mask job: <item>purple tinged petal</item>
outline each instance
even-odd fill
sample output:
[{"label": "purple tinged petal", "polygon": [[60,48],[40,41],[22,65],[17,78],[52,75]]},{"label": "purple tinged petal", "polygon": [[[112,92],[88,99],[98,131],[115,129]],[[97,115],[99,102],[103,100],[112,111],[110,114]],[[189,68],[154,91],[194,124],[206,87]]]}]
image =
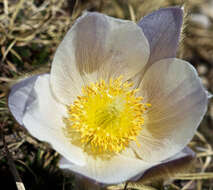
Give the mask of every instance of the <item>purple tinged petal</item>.
[{"label": "purple tinged petal", "polygon": [[141,19],[138,24],[142,29],[145,35],[149,42],[150,48],[150,52],[149,65],[150,65],[159,60],[162,59],[175,57],[178,44],[180,36],[181,28],[183,20],[183,12],[181,8],[173,7],[169,8],[163,8],[148,15]]},{"label": "purple tinged petal", "polygon": [[206,92],[208,99],[211,99],[213,96],[213,94],[210,92],[206,90],[205,92]]},{"label": "purple tinged petal", "polygon": [[10,111],[14,117],[18,122],[21,125],[23,125],[23,121],[22,120],[28,104],[32,102],[35,98],[33,95],[35,93],[31,93],[33,92],[34,85],[37,79],[40,75],[36,75],[34,76],[33,76],[23,80],[24,81],[19,82],[13,86],[12,87],[9,95],[8,102],[8,106]]}]

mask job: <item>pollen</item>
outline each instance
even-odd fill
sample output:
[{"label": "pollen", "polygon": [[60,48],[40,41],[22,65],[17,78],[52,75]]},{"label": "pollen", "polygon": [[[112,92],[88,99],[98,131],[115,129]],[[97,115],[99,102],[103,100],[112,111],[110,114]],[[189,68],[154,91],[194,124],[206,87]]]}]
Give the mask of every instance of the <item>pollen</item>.
[{"label": "pollen", "polygon": [[142,129],[144,122],[144,118],[143,116],[150,104],[146,103],[142,103],[144,99],[140,96],[136,96],[138,89],[132,89],[133,83],[127,82],[123,82],[123,76],[114,79],[112,78],[107,82],[101,79],[100,81],[93,83],[82,88],[82,95],[77,97],[73,104],[72,104],[67,107],[68,111],[68,116],[66,119],[65,131],[69,134],[71,139],[77,135],[81,145],[85,150],[85,151],[105,153],[119,153],[127,147],[131,141],[135,141],[138,145],[137,138],[136,138]]}]

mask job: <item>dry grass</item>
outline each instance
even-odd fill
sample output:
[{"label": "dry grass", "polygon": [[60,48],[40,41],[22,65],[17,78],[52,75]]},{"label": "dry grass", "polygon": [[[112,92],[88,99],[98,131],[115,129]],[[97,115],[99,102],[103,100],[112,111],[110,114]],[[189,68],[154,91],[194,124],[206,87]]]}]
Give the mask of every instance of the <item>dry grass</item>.
[{"label": "dry grass", "polygon": [[[73,177],[63,175],[57,168],[58,155],[46,145],[29,136],[23,129],[18,126],[9,113],[7,106],[7,100],[8,88],[18,77],[37,72],[48,72],[53,56],[57,46],[68,29],[83,10],[98,11],[115,17],[129,19],[137,22],[140,18],[153,10],[163,7],[174,5],[182,6],[184,1],[187,13],[182,36],[182,41],[180,46],[178,56],[189,61],[196,67],[203,83],[210,92],[213,92],[213,1],[203,0],[190,0],[186,1],[170,0],[96,0],[77,0],[75,7],[73,5],[74,0],[0,0],[0,43],[1,47],[0,52],[0,111],[1,135],[5,139],[10,155],[17,170],[27,189],[72,189],[76,186]],[[197,133],[190,146],[197,154],[195,169],[192,173],[183,173],[176,175],[166,183],[158,185],[146,186],[139,184],[129,184],[128,188],[141,189],[169,189],[173,190],[194,189],[213,189],[213,152],[212,148],[213,142],[213,102],[210,102],[208,111]],[[7,189],[15,189],[15,182],[7,164],[8,158],[3,141],[0,141],[0,176],[1,182],[7,186]],[[123,189],[124,185],[110,188],[117,189]],[[201,16],[203,20],[199,21],[195,16]]]}]

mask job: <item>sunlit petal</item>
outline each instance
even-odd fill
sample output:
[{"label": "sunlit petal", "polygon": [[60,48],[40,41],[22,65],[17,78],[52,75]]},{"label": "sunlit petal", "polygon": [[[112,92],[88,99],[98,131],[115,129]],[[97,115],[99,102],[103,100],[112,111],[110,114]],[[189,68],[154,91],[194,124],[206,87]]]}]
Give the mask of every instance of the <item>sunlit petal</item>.
[{"label": "sunlit petal", "polygon": [[50,91],[49,84],[49,75],[43,75],[38,78],[35,83],[31,96],[35,97],[33,101],[28,102],[23,118],[23,123],[26,128],[30,133],[32,135],[38,139],[42,141],[46,141],[57,151],[62,155],[66,157],[66,158],[74,163],[82,165],[85,163],[85,159],[83,153],[81,149],[71,144],[65,136],[63,132],[63,128],[64,124],[63,122],[63,118],[66,114],[66,110],[64,106],[56,101],[52,96]]},{"label": "sunlit petal", "polygon": [[81,17],[80,17],[66,35],[64,39],[58,48],[52,65],[50,82],[54,94],[58,100],[65,104],[71,104],[76,93],[80,94],[80,90],[83,85],[91,81],[96,81],[99,77],[107,80],[111,77],[117,77],[123,74],[126,80],[133,76],[144,67],[149,57],[149,47],[148,42],[139,26],[133,22],[117,19],[98,13],[86,13]]},{"label": "sunlit petal", "polygon": [[133,143],[134,148],[140,157],[148,161],[156,161],[163,160],[175,154],[185,147],[190,142],[206,111],[207,107],[207,95],[203,87],[195,69],[185,61],[177,59],[165,59],[153,64],[146,73],[140,87],[141,93],[147,102],[151,103],[151,108],[149,108],[145,118],[144,127],[138,138],[141,144],[140,148]]},{"label": "sunlit petal", "polygon": [[115,156],[108,160],[103,160],[103,159],[99,157],[95,158],[91,156],[85,155],[87,161],[87,165],[83,166],[76,165],[70,162],[65,158],[61,158],[59,165],[60,168],[73,171],[95,181],[106,184],[115,184],[123,182],[133,177],[151,167],[154,163],[148,163],[143,161],[136,158],[125,155],[119,155]]}]

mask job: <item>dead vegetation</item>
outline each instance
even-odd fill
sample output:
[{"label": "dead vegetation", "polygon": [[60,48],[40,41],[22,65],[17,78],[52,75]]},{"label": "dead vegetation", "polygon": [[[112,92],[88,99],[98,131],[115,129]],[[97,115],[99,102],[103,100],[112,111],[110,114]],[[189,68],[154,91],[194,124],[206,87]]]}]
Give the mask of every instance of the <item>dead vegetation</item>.
[{"label": "dead vegetation", "polygon": [[[97,1],[89,0],[0,0],[0,109],[1,136],[0,145],[0,172],[1,186],[6,185],[7,189],[14,189],[16,188],[13,176],[9,169],[8,160],[8,153],[19,174],[27,189],[73,189],[75,186],[75,181],[73,177],[63,175],[57,168],[58,155],[46,145],[29,136],[14,120],[10,114],[7,107],[7,96],[9,87],[16,79],[33,73],[48,72],[55,51],[57,46],[66,32],[75,20],[84,10],[97,11],[119,18],[129,19],[137,22],[140,18],[148,13],[161,7],[176,6],[184,6],[187,13],[185,20],[181,43],[179,49],[178,56],[191,62],[196,68],[204,84],[209,91],[213,92],[213,0],[189,0],[185,1],[175,0],[98,0]],[[197,156],[194,171],[189,173],[182,173],[174,176],[166,183],[149,186],[145,186],[141,184],[129,184],[127,188],[142,189],[167,189],[172,190],[195,189],[213,189],[213,152],[212,148],[213,142],[213,102],[209,101],[209,110],[204,119],[194,139],[189,146],[195,151]],[[122,185],[110,188],[117,189],[121,189],[125,186]],[[6,151],[5,146],[7,146],[8,152]]]}]

